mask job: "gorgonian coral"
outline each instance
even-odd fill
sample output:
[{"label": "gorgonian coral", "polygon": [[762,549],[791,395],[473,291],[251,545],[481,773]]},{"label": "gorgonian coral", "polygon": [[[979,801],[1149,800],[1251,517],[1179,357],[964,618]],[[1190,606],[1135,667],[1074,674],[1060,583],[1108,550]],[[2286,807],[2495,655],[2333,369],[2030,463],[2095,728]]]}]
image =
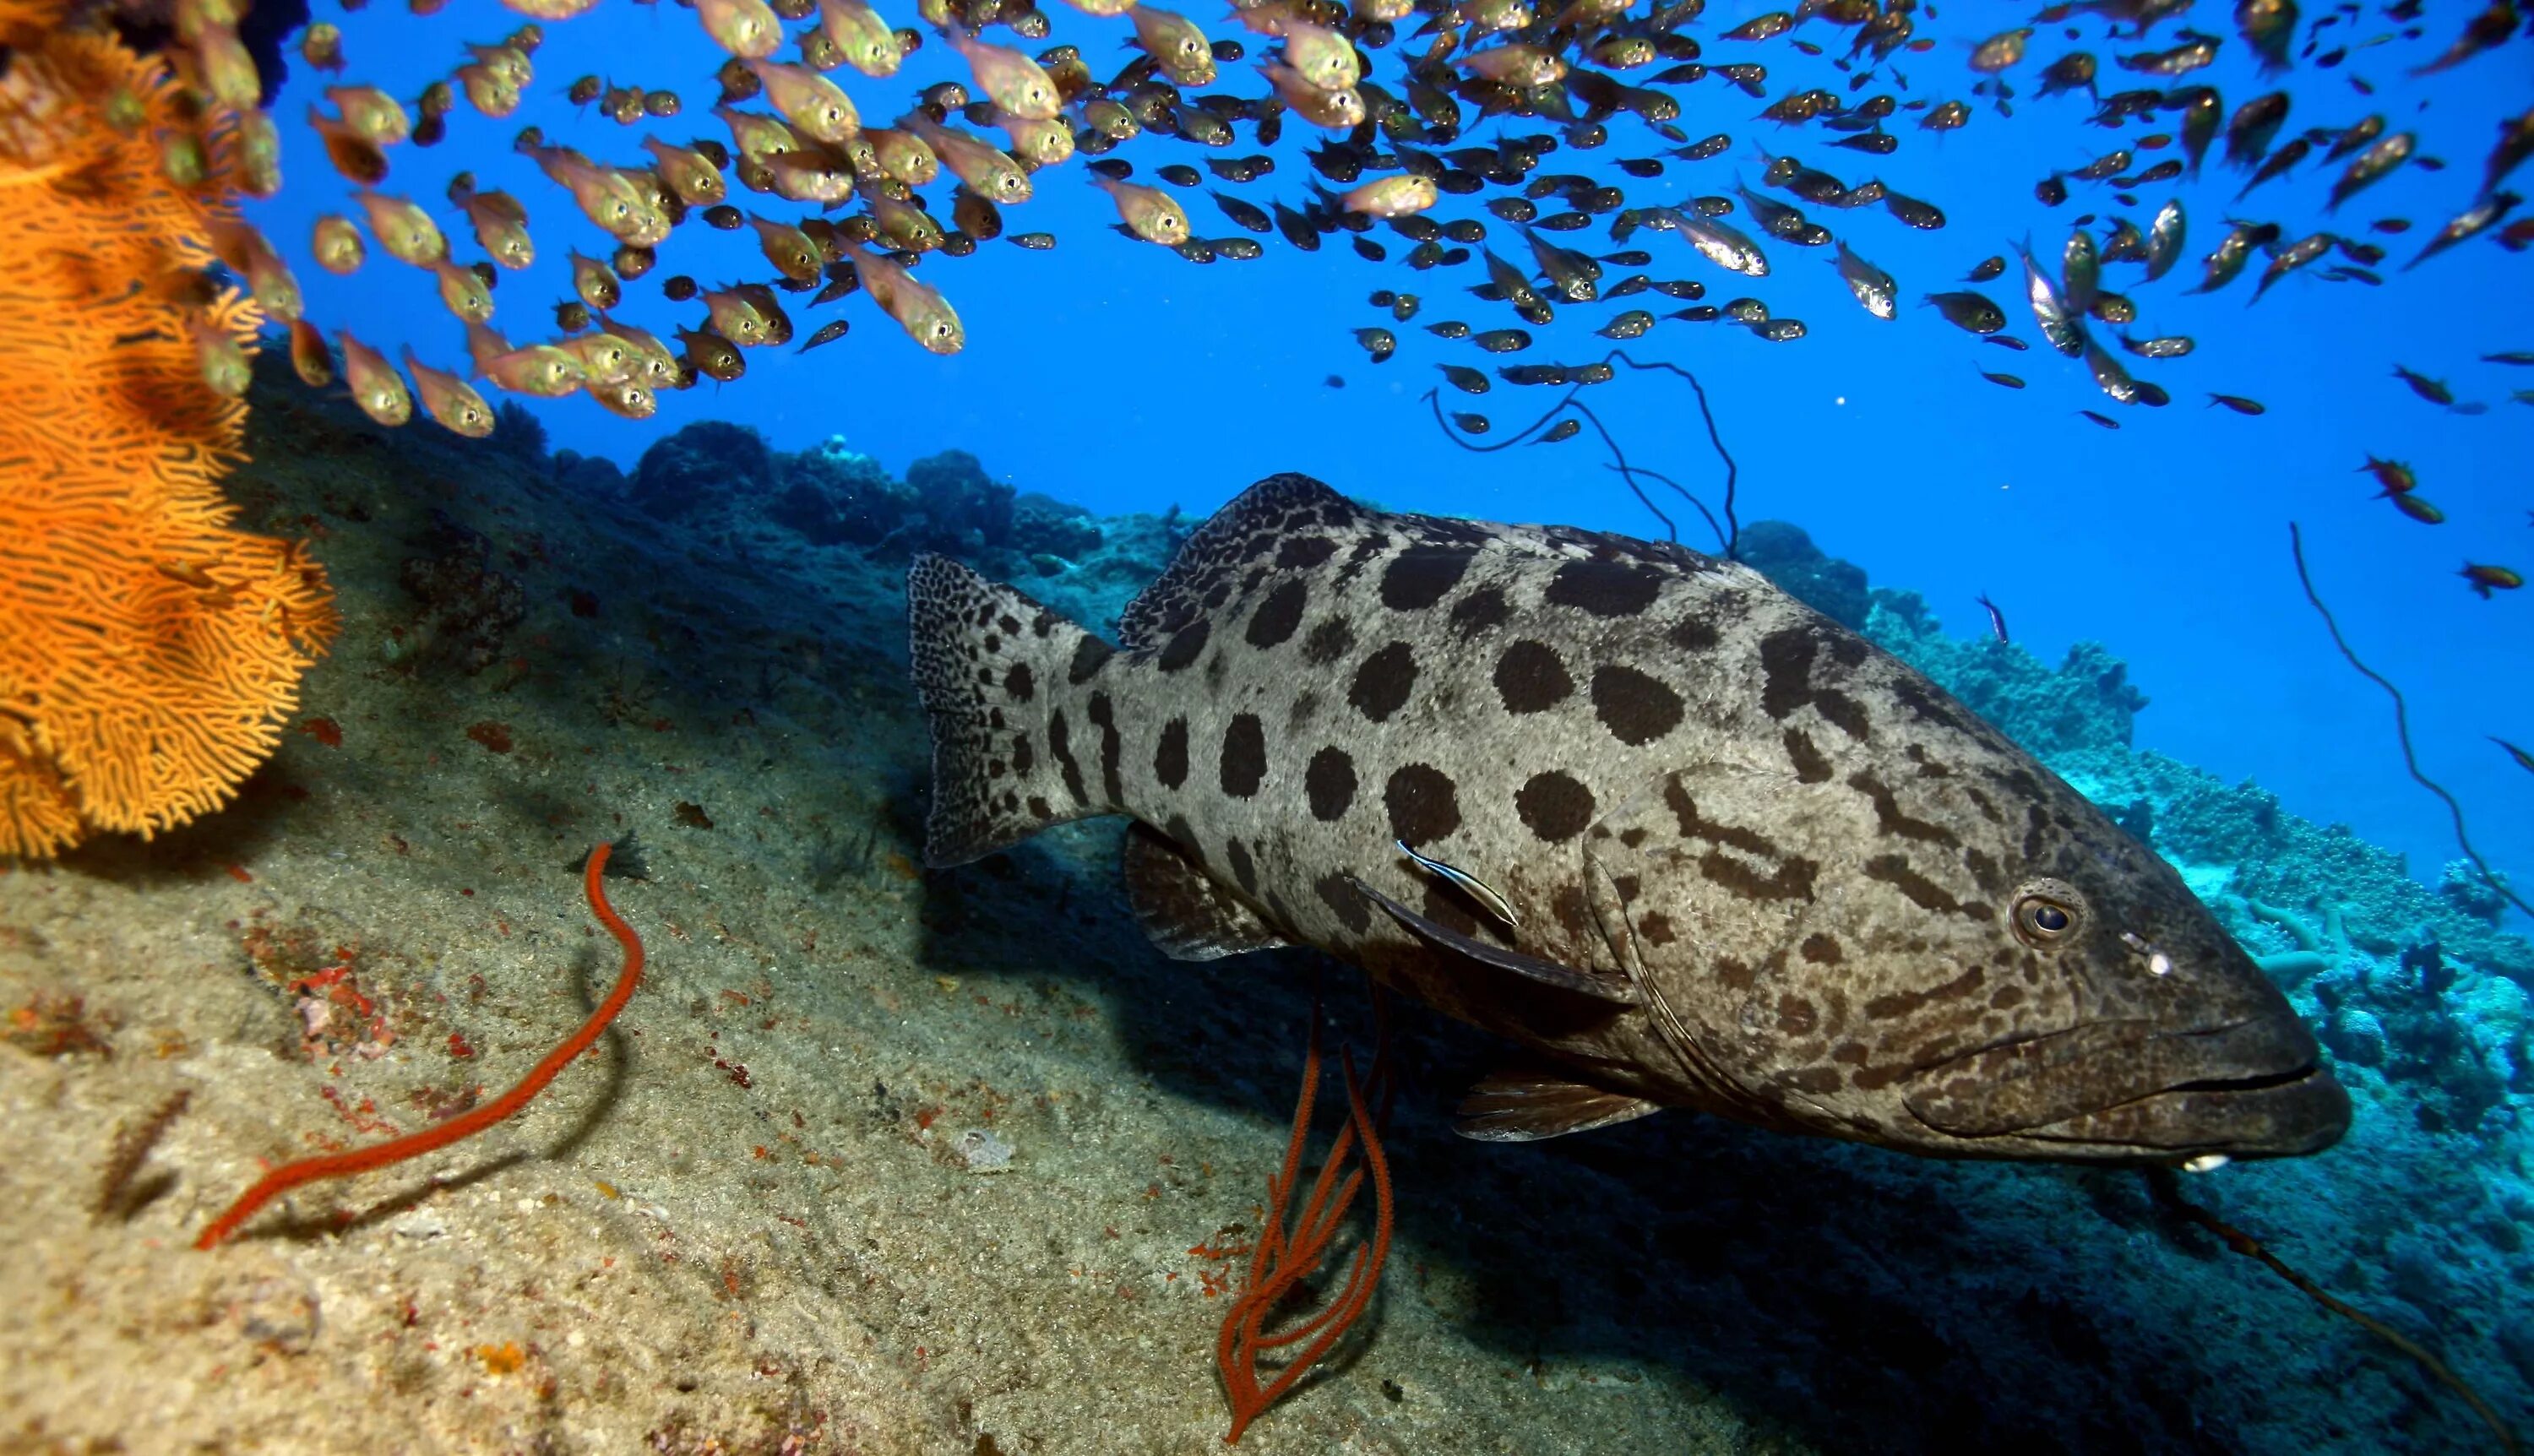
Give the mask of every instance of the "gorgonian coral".
[{"label": "gorgonian coral", "polygon": [[205,239],[230,216],[218,158],[226,139],[207,134],[160,61],[138,57],[109,33],[66,23],[60,8],[0,0],[0,38],[10,53],[0,94],[0,301],[8,342],[0,352],[0,855],[51,856],[95,830],[157,832],[217,807],[272,750],[304,672],[337,627],[328,583],[301,544],[239,532],[217,482],[243,455],[245,347],[260,317],[253,303],[213,281]]}]

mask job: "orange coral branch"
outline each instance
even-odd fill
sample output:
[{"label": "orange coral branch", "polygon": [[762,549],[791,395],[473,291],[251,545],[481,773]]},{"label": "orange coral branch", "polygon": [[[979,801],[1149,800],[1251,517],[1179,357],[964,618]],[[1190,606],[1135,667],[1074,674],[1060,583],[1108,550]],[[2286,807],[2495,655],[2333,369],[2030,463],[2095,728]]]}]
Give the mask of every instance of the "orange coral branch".
[{"label": "orange coral branch", "polygon": [[614,989],[580,1028],[537,1063],[518,1083],[496,1099],[429,1128],[367,1147],[301,1160],[271,1171],[202,1231],[195,1247],[208,1250],[223,1241],[273,1196],[304,1183],[376,1170],[412,1159],[465,1139],[512,1117],[544,1089],[572,1061],[590,1048],[633,996],[644,963],[644,950],[636,933],[611,909],[600,881],[612,845],[602,842],[590,852],[584,874],[584,888],[593,913],[623,946],[624,963]]},{"label": "orange coral branch", "polygon": [[217,807],[273,749],[307,668],[337,627],[325,576],[294,544],[236,531],[218,481],[243,455],[244,405],[207,385],[198,338],[250,345],[259,317],[253,303],[211,283],[206,236],[234,215],[221,178],[184,187],[165,175],[162,147],[198,137],[205,119],[181,101],[164,66],[49,4],[0,3],[0,184],[10,204],[0,210],[0,318],[9,319],[10,346],[0,357],[0,618],[11,625],[0,637],[0,855],[53,855],[95,830],[156,833]]},{"label": "orange coral branch", "polygon": [[[1236,1444],[1248,1425],[1293,1388],[1306,1370],[1332,1348],[1368,1306],[1385,1261],[1393,1225],[1392,1191],[1386,1156],[1376,1134],[1367,1086],[1379,1088],[1387,1105],[1388,1042],[1385,1019],[1370,1075],[1358,1082],[1350,1055],[1342,1051],[1341,1067],[1350,1112],[1318,1173],[1300,1214],[1288,1232],[1286,1215],[1296,1189],[1320,1076],[1319,1008],[1315,1000],[1301,1089],[1282,1170],[1269,1179],[1269,1210],[1240,1292],[1228,1311],[1218,1338],[1218,1365],[1234,1414],[1226,1444]],[[1319,1268],[1369,1170],[1374,1192],[1375,1228],[1370,1242],[1359,1246],[1339,1293],[1323,1310],[1291,1329],[1268,1335],[1264,1326],[1277,1307]],[[1256,1363],[1261,1354],[1307,1341],[1262,1387]],[[1359,1138],[1365,1168],[1347,1170],[1348,1154]]]}]

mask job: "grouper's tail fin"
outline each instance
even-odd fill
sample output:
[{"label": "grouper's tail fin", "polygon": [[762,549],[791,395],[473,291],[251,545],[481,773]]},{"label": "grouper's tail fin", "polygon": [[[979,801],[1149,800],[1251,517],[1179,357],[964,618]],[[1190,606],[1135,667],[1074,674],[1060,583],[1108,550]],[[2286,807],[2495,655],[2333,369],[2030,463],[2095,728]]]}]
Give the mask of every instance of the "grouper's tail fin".
[{"label": "grouper's tail fin", "polygon": [[[1068,724],[1060,700],[1099,672],[1114,650],[1097,637],[1009,586],[991,581],[948,558],[927,554],[916,558],[906,578],[914,679],[930,722],[934,773],[924,860],[933,869],[968,863],[1060,821],[1119,811],[1108,775],[1076,755],[1069,735],[1081,730],[1088,746],[1095,734],[1090,724]],[[1106,718],[1107,696],[1095,693],[1091,717]],[[1115,726],[1103,723],[1096,732],[1114,735]]]}]

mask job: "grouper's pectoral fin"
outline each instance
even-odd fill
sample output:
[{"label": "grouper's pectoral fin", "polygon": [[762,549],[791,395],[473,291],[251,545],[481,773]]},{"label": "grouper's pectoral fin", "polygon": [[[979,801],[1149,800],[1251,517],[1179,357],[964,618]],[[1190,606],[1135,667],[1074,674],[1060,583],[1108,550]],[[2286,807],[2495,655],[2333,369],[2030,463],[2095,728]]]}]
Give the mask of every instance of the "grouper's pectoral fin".
[{"label": "grouper's pectoral fin", "polygon": [[1139,821],[1129,826],[1122,854],[1122,875],[1131,909],[1153,944],[1167,955],[1179,960],[1210,960],[1252,950],[1276,948],[1292,943],[1245,903],[1205,875],[1169,837]]},{"label": "grouper's pectoral fin", "polygon": [[1498,1070],[1474,1085],[1456,1109],[1455,1132],[1475,1140],[1516,1142],[1538,1140],[1625,1122],[1661,1110],[1659,1103],[1577,1081],[1559,1071],[1529,1067]]},{"label": "grouper's pectoral fin", "polygon": [[1635,986],[1629,982],[1577,969],[1495,945],[1453,930],[1407,908],[1350,874],[1348,880],[1362,894],[1411,933],[1432,944],[1538,982],[1589,997],[1623,1004],[1642,1004],[1643,998]]}]

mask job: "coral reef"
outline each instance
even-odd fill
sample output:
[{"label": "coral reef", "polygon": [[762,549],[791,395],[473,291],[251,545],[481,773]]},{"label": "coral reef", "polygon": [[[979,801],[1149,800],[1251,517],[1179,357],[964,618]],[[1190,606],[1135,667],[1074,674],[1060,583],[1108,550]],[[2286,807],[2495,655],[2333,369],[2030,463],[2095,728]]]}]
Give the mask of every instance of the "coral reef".
[{"label": "coral reef", "polygon": [[634,507],[659,519],[680,519],[716,501],[739,496],[764,496],[773,486],[773,457],[761,435],[752,427],[717,421],[698,421],[653,443],[641,455],[629,481],[628,498]]},{"label": "coral reef", "polygon": [[1856,631],[1865,630],[1872,601],[1864,569],[1823,552],[1800,526],[1780,520],[1759,520],[1742,524],[1735,547],[1735,558],[1764,574],[1776,584],[1822,613]]},{"label": "coral reef", "polygon": [[1866,636],[1932,678],[1997,727],[2042,758],[2082,749],[2127,747],[2132,741],[2136,716],[2148,699],[2126,680],[2126,667],[2098,642],[2074,643],[2058,668],[2049,668],[2024,648],[1985,635],[1965,640],[1947,637],[1922,597],[1914,591],[1875,589],[1865,625]]},{"label": "coral reef", "polygon": [[807,547],[847,551],[853,561],[901,568],[922,551],[954,556],[996,577],[1008,579],[1071,616],[1113,628],[1126,601],[1159,572],[1194,523],[1144,514],[1095,518],[1083,508],[996,480],[974,454],[954,450],[917,459],[902,480],[835,438],[805,452],[777,452],[749,427],[704,421],[654,442],[629,478],[603,460],[563,452],[552,461],[556,478],[594,495],[621,495],[638,509],[747,551],[785,552]]},{"label": "coral reef", "polygon": [[245,351],[259,318],[255,305],[210,281],[208,236],[233,219],[221,171],[171,181],[201,161],[164,68],[45,5],[0,6],[0,43],[9,54],[0,106],[0,307],[11,334],[0,373],[0,856],[51,856],[97,830],[154,834],[217,808],[272,750],[305,672],[337,627],[327,577],[299,543],[238,532],[218,484],[241,456]]},{"label": "coral reef", "polygon": [[976,555],[984,549],[1004,547],[1010,541],[1016,489],[989,477],[976,455],[955,449],[914,461],[905,477],[925,513],[929,525],[928,544],[946,553]]}]

